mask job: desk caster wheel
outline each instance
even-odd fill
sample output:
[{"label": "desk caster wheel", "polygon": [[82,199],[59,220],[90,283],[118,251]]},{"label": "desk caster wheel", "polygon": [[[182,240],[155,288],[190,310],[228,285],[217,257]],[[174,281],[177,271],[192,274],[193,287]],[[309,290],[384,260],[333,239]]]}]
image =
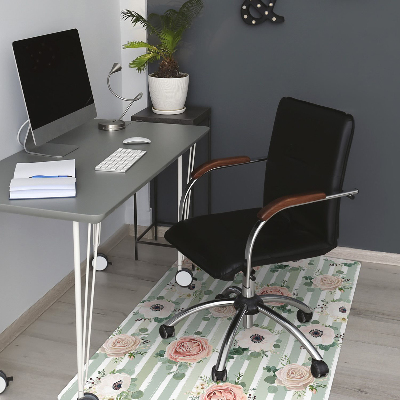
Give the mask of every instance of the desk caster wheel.
[{"label": "desk caster wheel", "polygon": [[[98,253],[97,256],[96,271],[102,271],[106,269],[109,265],[113,265],[112,264],[108,259],[108,258],[105,254],[101,253]],[[94,257],[92,260],[92,267],[94,267]]]},{"label": "desk caster wheel", "polygon": [[99,400],[99,398],[95,395],[91,393],[84,393],[84,396],[78,399],[79,400]]},{"label": "desk caster wheel", "polygon": [[329,368],[326,363],[322,360],[317,360],[313,359],[312,362],[311,368],[311,372],[314,378],[321,378],[327,376],[329,372]]},{"label": "desk caster wheel", "polygon": [[188,287],[192,284],[193,280],[193,274],[191,270],[187,268],[183,268],[180,270],[178,270],[175,276],[175,280],[178,285],[182,287]]},{"label": "desk caster wheel", "polygon": [[9,385],[9,382],[13,381],[13,377],[7,377],[5,373],[4,372],[0,370],[0,394],[4,392]]}]

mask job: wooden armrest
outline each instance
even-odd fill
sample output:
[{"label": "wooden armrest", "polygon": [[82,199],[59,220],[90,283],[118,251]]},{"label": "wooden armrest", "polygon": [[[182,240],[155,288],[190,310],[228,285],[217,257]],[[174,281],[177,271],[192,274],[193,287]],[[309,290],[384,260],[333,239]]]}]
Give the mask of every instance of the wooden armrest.
[{"label": "wooden armrest", "polygon": [[234,165],[239,164],[250,162],[250,157],[246,156],[239,156],[235,157],[232,157],[216,159],[207,162],[199,166],[193,170],[191,174],[191,178],[196,179],[200,178],[203,175],[209,171],[215,168]]},{"label": "wooden armrest", "polygon": [[258,212],[257,216],[260,220],[265,221],[269,219],[274,215],[283,209],[316,201],[326,199],[326,194],[322,192],[310,192],[301,194],[284,196],[274,200],[265,206]]}]

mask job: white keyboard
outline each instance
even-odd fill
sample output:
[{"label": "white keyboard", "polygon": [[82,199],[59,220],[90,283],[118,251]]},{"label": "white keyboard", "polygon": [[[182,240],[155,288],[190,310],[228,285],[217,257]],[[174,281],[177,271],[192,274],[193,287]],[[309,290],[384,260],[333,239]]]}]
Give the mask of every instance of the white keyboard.
[{"label": "white keyboard", "polygon": [[124,173],[147,152],[143,150],[135,150],[123,148],[119,148],[98,165],[95,168],[96,171],[115,172]]}]

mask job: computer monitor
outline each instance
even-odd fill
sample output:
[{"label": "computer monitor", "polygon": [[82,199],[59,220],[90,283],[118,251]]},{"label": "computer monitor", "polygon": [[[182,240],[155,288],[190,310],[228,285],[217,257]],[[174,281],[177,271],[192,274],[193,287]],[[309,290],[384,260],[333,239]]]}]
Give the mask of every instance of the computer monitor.
[{"label": "computer monitor", "polygon": [[62,156],[74,150],[77,146],[47,144],[53,139],[83,124],[96,117],[96,110],[78,31],[74,29],[69,30],[16,41],[13,44],[14,54],[31,129],[32,138],[28,137],[25,143],[25,150],[32,153],[45,155]]}]

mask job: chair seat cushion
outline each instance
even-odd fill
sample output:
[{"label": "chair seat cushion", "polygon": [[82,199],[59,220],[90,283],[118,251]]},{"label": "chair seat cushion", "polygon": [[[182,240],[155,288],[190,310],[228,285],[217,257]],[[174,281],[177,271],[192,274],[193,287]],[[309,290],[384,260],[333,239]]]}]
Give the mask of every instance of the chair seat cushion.
[{"label": "chair seat cushion", "polygon": [[[245,249],[247,240],[252,228],[257,221],[257,214],[259,208],[250,209],[196,217],[177,223],[166,232],[165,238],[183,254],[214,278],[228,281],[232,280],[237,273],[245,269]],[[253,266],[297,260],[326,254],[335,247],[322,239],[307,231],[296,223],[292,223],[286,213],[282,211],[265,224],[256,241],[253,252],[252,262]]]}]

